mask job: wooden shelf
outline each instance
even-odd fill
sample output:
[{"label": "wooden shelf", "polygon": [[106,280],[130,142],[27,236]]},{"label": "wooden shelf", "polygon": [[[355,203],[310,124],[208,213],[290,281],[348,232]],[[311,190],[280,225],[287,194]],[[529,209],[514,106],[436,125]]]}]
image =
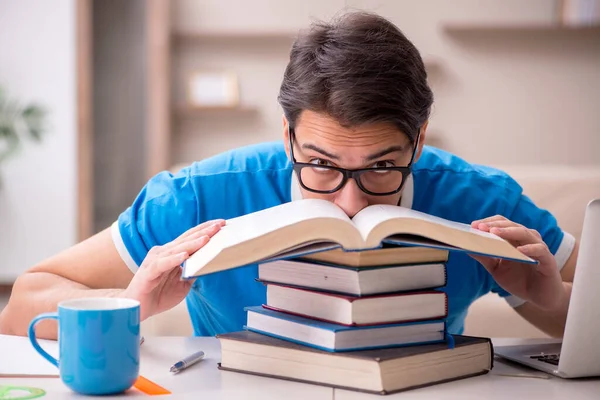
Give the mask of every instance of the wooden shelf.
[{"label": "wooden shelf", "polygon": [[241,106],[217,106],[195,107],[190,106],[186,105],[183,105],[175,107],[174,111],[176,115],[181,116],[196,116],[214,114],[241,113],[246,113],[246,114],[259,112],[259,108],[255,107],[247,106],[239,105]]},{"label": "wooden shelf", "polygon": [[[172,39],[177,42],[194,42],[201,43],[220,42],[218,41],[227,42],[285,42],[290,46],[298,34],[294,32],[276,31],[225,31],[221,32],[172,32]],[[441,67],[441,61],[433,56],[424,56],[423,60],[427,67],[432,69]]]},{"label": "wooden shelf", "polygon": [[212,32],[208,31],[201,31],[199,32],[172,32],[172,37],[175,42],[200,42],[223,41],[279,41],[287,41],[291,42],[297,37],[297,32],[271,31],[220,31],[222,32],[216,31]]},{"label": "wooden shelf", "polygon": [[484,23],[450,23],[443,26],[443,30],[450,33],[479,33],[526,32],[579,32],[596,31],[600,32],[600,24],[596,25],[569,25],[558,23],[534,23],[530,24],[522,23],[506,24]]},{"label": "wooden shelf", "polygon": [[[505,32],[520,31],[524,32],[529,31],[533,32],[540,31],[564,31],[568,32],[587,31],[600,31],[600,24],[592,25],[579,25],[563,24],[558,22],[554,23],[510,23],[502,24],[496,23],[453,22],[442,25],[442,30],[449,32]],[[292,42],[297,36],[298,32],[287,31],[200,31],[198,32],[172,32],[171,35],[175,42],[201,42],[224,41],[287,41]],[[435,60],[428,63],[429,64],[434,64]]]}]

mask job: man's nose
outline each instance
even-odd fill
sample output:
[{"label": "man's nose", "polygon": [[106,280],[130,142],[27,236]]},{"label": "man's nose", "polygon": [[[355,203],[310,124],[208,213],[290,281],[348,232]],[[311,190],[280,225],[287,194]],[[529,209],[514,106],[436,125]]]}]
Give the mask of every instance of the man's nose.
[{"label": "man's nose", "polygon": [[346,183],[343,188],[338,191],[334,201],[334,203],[344,210],[345,213],[351,218],[368,205],[368,202],[366,194],[359,187],[354,179],[349,179]]}]

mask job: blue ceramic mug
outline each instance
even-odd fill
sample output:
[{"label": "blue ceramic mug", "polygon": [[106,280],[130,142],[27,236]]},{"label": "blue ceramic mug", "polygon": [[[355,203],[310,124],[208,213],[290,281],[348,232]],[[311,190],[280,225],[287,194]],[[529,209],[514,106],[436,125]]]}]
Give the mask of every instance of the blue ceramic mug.
[{"label": "blue ceramic mug", "polygon": [[[140,304],[136,300],[120,298],[80,298],[61,302],[58,306],[58,312],[40,314],[31,321],[28,332],[29,338],[34,348],[51,363],[58,367],[62,381],[69,387],[76,392],[88,395],[100,395],[120,393],[128,389],[136,382],[139,372],[140,330]],[[49,318],[58,320],[58,338],[59,356],[58,361],[41,348],[35,337],[35,325],[40,321]]]}]

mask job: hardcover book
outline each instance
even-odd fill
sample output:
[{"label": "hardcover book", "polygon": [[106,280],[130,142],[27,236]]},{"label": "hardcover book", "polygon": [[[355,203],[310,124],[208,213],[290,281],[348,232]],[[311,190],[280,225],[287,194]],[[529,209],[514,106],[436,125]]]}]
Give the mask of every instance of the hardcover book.
[{"label": "hardcover book", "polygon": [[315,384],[344,389],[368,392],[382,395],[485,374],[493,368],[493,348],[490,339],[457,335],[452,336],[453,344],[446,342],[414,346],[334,353],[321,350],[250,331],[241,331],[218,335],[221,345],[221,361],[218,368],[224,370]]},{"label": "hardcover book", "polygon": [[295,258],[327,250],[361,251],[381,248],[384,244],[400,246],[414,246],[444,250],[465,252],[532,263],[537,262],[523,254],[507,241],[493,234],[474,229],[465,224],[444,219],[399,206],[387,205],[374,205],[366,207],[352,218],[348,217],[341,208],[329,201],[318,199],[304,199],[279,205],[227,220],[225,226],[203,247],[192,255],[184,262],[182,276],[186,278],[214,273],[255,263],[270,260]]}]

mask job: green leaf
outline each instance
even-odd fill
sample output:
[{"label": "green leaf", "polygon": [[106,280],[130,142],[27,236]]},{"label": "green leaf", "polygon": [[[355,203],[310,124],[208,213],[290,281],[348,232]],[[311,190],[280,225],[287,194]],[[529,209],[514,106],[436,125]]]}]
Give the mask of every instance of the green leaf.
[{"label": "green leaf", "polygon": [[30,136],[37,141],[40,141],[43,133],[45,132],[44,120],[46,116],[46,112],[38,106],[32,105],[24,109],[22,113],[22,117]]},{"label": "green leaf", "polygon": [[0,163],[9,157],[18,149],[19,145],[19,141],[18,137],[15,133],[10,131],[11,127],[4,127],[7,129],[0,129],[0,135],[5,138],[4,142],[2,146],[0,146]]},{"label": "green leaf", "polygon": [[39,105],[35,104],[29,104],[24,107],[15,99],[9,97],[4,89],[0,86],[0,163],[15,153],[15,152],[24,140],[28,139],[39,142],[48,130],[46,125],[47,115],[47,111]]}]

